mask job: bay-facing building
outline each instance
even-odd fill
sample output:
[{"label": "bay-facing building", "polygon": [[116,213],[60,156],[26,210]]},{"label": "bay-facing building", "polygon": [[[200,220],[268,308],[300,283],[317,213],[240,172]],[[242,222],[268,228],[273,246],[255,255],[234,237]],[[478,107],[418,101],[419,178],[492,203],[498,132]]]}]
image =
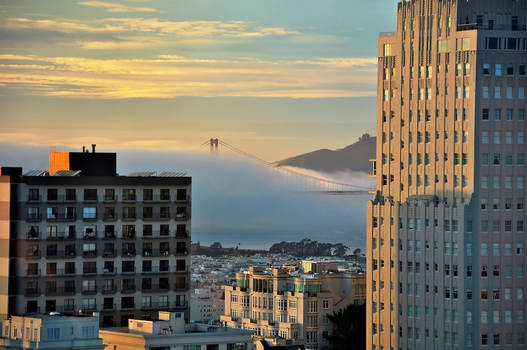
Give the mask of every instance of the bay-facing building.
[{"label": "bay-facing building", "polygon": [[0,316],[56,312],[99,312],[102,327],[126,325],[129,318],[148,319],[157,316],[158,310],[177,311],[189,320],[191,178],[179,173],[138,172],[125,176],[116,174],[116,153],[97,153],[94,148],[91,152],[50,153],[50,170],[23,173],[21,168],[0,167],[0,280]]},{"label": "bay-facing building", "polygon": [[526,0],[410,0],[397,3],[397,27],[395,32],[381,33],[378,43],[377,153],[375,163],[376,191],[368,206],[367,245],[367,349],[526,349],[526,306],[524,293],[527,289],[525,244],[525,182],[527,175],[525,160],[527,61]]}]

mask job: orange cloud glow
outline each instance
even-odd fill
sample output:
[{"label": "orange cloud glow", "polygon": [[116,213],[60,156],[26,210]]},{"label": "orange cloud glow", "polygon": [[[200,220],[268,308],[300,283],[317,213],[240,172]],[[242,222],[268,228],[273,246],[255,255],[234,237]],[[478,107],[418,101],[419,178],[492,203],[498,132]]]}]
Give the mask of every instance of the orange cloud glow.
[{"label": "orange cloud glow", "polygon": [[319,98],[351,97],[374,96],[376,59],[351,58],[331,59],[325,58],[307,61],[269,61],[249,59],[233,60],[208,60],[192,59],[179,56],[165,55],[147,59],[100,59],[76,57],[47,57],[16,55],[0,55],[0,83],[13,86],[24,86],[30,94],[67,97],[112,99],[119,98],[170,98],[183,96],[215,97],[220,96],[258,97]]}]

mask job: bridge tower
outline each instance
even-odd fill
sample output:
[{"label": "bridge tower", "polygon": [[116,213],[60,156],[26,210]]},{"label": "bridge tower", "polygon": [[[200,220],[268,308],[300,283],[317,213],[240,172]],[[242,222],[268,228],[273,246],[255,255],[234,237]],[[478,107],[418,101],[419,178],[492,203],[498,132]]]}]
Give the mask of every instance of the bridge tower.
[{"label": "bridge tower", "polygon": [[209,140],[210,144],[210,152],[213,153],[217,153],[218,151],[218,146],[219,142],[218,138],[212,138]]}]

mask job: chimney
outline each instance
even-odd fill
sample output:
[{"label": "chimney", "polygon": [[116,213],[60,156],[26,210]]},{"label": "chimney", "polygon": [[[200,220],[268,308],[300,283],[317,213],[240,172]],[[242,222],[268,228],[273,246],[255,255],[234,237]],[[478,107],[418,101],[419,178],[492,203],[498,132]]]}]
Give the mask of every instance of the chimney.
[{"label": "chimney", "polygon": [[82,152],[85,153],[85,148],[87,147],[83,146],[82,148]]},{"label": "chimney", "polygon": [[92,144],[92,153],[95,153],[96,144]]}]

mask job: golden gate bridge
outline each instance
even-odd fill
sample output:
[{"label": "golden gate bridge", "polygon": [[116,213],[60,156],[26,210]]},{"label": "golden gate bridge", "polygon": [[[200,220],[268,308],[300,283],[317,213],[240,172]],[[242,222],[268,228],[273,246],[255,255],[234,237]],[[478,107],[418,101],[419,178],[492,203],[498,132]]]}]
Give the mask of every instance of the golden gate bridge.
[{"label": "golden gate bridge", "polygon": [[282,174],[289,178],[296,179],[295,183],[308,191],[339,195],[344,194],[359,194],[368,192],[372,189],[366,186],[347,183],[336,181],[319,176],[304,173],[300,171],[286,167],[280,166],[275,163],[269,162],[257,156],[232,145],[218,138],[211,138],[201,144],[202,148],[206,146],[210,147],[210,153],[217,153],[221,147],[226,150],[269,168]]}]

